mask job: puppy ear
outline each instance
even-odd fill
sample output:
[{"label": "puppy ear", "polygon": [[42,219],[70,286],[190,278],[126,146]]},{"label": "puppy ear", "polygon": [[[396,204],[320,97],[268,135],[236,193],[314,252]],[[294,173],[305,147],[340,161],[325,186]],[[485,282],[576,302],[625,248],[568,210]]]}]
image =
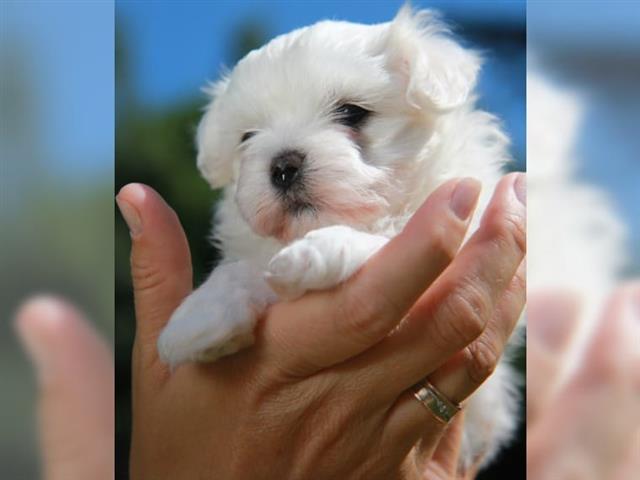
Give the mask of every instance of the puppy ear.
[{"label": "puppy ear", "polygon": [[400,75],[406,83],[406,95],[408,103],[417,108],[435,108],[439,110],[447,110],[459,106],[465,102],[475,86],[481,63],[480,56],[475,52],[465,49],[449,37],[448,29],[440,22],[436,13],[428,10],[414,12],[409,4],[405,4],[400,10],[395,19],[390,23],[386,47],[387,67]]},{"label": "puppy ear", "polygon": [[232,156],[226,152],[226,148],[223,144],[224,134],[223,130],[224,126],[220,105],[220,98],[226,90],[228,83],[228,78],[224,78],[204,89],[211,99],[198,126],[196,137],[196,141],[198,153],[197,158],[197,165],[202,175],[214,189],[223,187],[230,183],[233,175]]}]

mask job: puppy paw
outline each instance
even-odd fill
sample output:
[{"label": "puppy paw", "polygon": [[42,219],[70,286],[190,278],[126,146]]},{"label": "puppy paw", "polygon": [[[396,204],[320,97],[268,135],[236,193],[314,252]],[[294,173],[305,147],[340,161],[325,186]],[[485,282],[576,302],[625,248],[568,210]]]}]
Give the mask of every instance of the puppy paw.
[{"label": "puppy paw", "polygon": [[228,302],[213,304],[204,304],[196,298],[188,297],[172,316],[168,324],[162,332],[158,340],[158,351],[161,360],[173,367],[183,363],[192,361],[201,362],[209,362],[214,361],[223,356],[231,354],[253,343],[253,329],[258,315],[246,302],[234,304],[232,299]]},{"label": "puppy paw", "polygon": [[387,238],[359,232],[344,226],[334,226],[311,231],[301,239],[284,248],[271,259],[264,277],[281,299],[292,300],[311,290],[322,290],[332,288],[347,279],[357,271],[367,259],[387,242]]},{"label": "puppy paw", "polygon": [[276,300],[275,295],[260,276],[259,271],[244,263],[239,262],[222,265],[215,270],[206,282],[185,299],[174,313],[158,339],[158,351],[161,360],[173,367],[189,361],[208,362],[233,353],[252,344],[254,339],[253,331],[258,318],[268,304]]},{"label": "puppy paw", "polygon": [[285,248],[273,257],[265,274],[265,279],[281,299],[292,300],[299,297],[316,285],[323,283],[322,280],[329,282],[326,262],[320,250],[310,241],[303,239]]}]

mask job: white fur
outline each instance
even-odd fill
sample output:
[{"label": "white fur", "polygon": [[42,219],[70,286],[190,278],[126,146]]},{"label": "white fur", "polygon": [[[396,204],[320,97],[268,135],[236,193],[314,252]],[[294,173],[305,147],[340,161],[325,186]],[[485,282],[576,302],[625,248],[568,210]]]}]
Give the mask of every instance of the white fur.
[{"label": "white fur", "polygon": [[[484,186],[473,230],[508,159],[507,140],[493,116],[475,109],[473,91],[480,66],[478,55],[453,41],[433,14],[404,7],[392,22],[370,26],[328,20],[279,37],[243,58],[229,75],[211,88],[212,100],[198,129],[198,166],[213,188],[225,187],[224,197],[218,209],[215,237],[225,258],[208,280],[179,307],[158,341],[161,358],[172,366],[193,359],[211,360],[252,343],[252,329],[261,310],[275,298],[259,271],[266,271],[266,279],[282,298],[294,298],[309,290],[331,288],[349,277],[390,238],[396,235],[429,194],[449,178],[472,176],[480,180]],[[506,364],[500,364],[498,371],[468,403],[464,460],[468,465],[481,451],[492,457],[510,437],[516,420],[512,373]],[[270,182],[269,167],[271,158],[284,149],[297,149],[306,153],[305,197],[315,208],[295,215],[287,211]],[[331,113],[337,104],[344,101],[361,105],[374,112],[359,133],[337,123]],[[240,145],[240,138],[246,130],[258,133]]]},{"label": "white fur", "polygon": [[575,149],[586,103],[579,93],[558,87],[538,73],[527,76],[527,96],[528,154],[531,164],[528,174],[528,292],[557,290],[575,294],[580,302],[579,325],[557,387],[580,365],[585,348],[606,300],[609,296],[626,261],[625,229],[605,192],[595,186],[579,180],[577,170],[579,163]]},{"label": "white fur", "polygon": [[174,365],[190,361],[212,361],[222,356],[231,354],[253,343],[253,329],[259,316],[269,304],[278,299],[262,279],[261,271],[248,262],[238,261],[224,264],[215,269],[211,276],[183,302],[173,314],[172,319],[163,331],[158,342],[158,347],[163,359]]},{"label": "white fur", "polygon": [[284,248],[272,258],[268,266],[265,278],[281,299],[292,300],[311,290],[322,290],[332,288],[350,277],[376,252],[387,243],[388,238],[380,235],[374,235],[358,231],[348,226],[339,225],[312,230],[301,239]]}]

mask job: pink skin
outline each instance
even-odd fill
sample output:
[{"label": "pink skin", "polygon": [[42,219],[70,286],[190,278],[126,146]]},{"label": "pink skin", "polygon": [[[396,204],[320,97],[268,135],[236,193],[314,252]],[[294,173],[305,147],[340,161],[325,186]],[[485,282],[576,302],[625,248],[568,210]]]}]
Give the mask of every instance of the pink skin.
[{"label": "pink skin", "polygon": [[[249,224],[254,232],[261,236],[274,238],[283,243],[288,243],[303,236],[311,230],[332,225],[349,225],[355,228],[363,228],[385,214],[388,203],[384,193],[388,188],[386,174],[378,170],[374,175],[370,166],[364,166],[360,149],[362,134],[352,128],[337,126],[330,136],[324,135],[321,143],[340,144],[339,155],[344,157],[345,165],[329,165],[325,162],[310,159],[309,165],[313,172],[305,183],[306,195],[317,211],[296,216],[287,212],[280,201],[266,185],[259,187],[264,189],[259,199],[247,201],[247,196],[243,194],[243,178],[255,179],[259,175],[268,175],[268,171],[256,172],[256,162],[263,163],[258,150],[243,159],[245,163],[241,171],[236,200],[243,217]],[[359,177],[358,168],[368,169],[369,180],[364,176],[360,185],[352,186],[335,181],[353,175]],[[313,152],[319,147],[312,141],[310,146],[301,145],[300,149]],[[324,156],[337,154],[325,152],[320,154],[319,160]],[[349,140],[344,142],[344,136]]]},{"label": "pink skin", "polygon": [[[131,458],[132,478],[350,478],[455,479],[460,440],[459,426],[447,431],[406,391],[416,380],[435,369],[480,334],[483,344],[502,342],[517,319],[524,300],[522,272],[515,272],[524,255],[516,240],[500,242],[499,253],[492,238],[501,232],[500,211],[517,213],[524,208],[513,195],[516,176],[506,177],[495,197],[496,210],[486,223],[486,238],[479,236],[462,260],[451,260],[451,251],[442,247],[430,230],[446,225],[448,245],[456,245],[463,240],[466,223],[480,189],[472,180],[449,182],[436,191],[413,218],[408,227],[368,264],[357,279],[335,291],[309,295],[296,302],[279,303],[271,308],[258,328],[255,347],[213,365],[184,365],[171,374],[157,359],[156,338],[176,306],[191,291],[192,274],[188,246],[177,217],[151,189],[138,185],[125,186],[118,196],[120,206],[132,230],[132,260],[137,329],[133,355],[133,429]],[[494,292],[498,315],[478,322],[467,322],[469,328],[447,331],[439,344],[412,331],[425,331],[422,314],[457,297],[455,279],[432,290],[428,287],[451,261],[450,275],[468,282],[467,269],[488,268],[495,258],[501,273],[499,285],[513,284],[518,293],[502,296],[502,287]],[[467,397],[477,386],[463,371],[442,378],[443,393],[458,402]],[[453,193],[461,185],[469,195],[463,218],[452,210]],[[404,335],[387,340],[387,334],[404,316],[406,308],[415,312]],[[437,324],[451,324],[444,306],[436,317]],[[404,365],[403,380],[397,375],[397,365]],[[410,354],[407,350],[429,352],[428,356]],[[384,286],[387,300],[375,294]],[[407,355],[413,362],[397,360]],[[359,363],[366,351],[367,362]],[[353,367],[343,370],[348,360]],[[496,257],[481,252],[497,252]]]},{"label": "pink skin", "polygon": [[320,216],[333,221],[324,221],[311,215],[305,215],[295,219],[278,205],[275,205],[258,210],[251,223],[253,230],[260,235],[275,238],[285,244],[303,236],[310,231],[325,225],[336,224],[356,225],[361,224],[363,219],[373,218],[380,213],[381,207],[377,205],[364,205],[341,209],[337,208],[322,210]]},{"label": "pink skin", "polygon": [[26,301],[18,311],[15,321],[16,331],[36,371],[38,388],[38,422],[43,478],[50,480],[87,479],[105,480],[114,478],[114,380],[113,357],[109,347],[79,310],[59,298],[48,296],[37,296]]},{"label": "pink skin", "polygon": [[527,358],[527,458],[527,477],[536,480],[553,480],[563,478],[603,479],[618,480],[635,478],[640,464],[639,444],[640,434],[640,412],[637,407],[640,389],[640,354],[637,340],[640,336],[640,282],[619,286],[609,299],[588,344],[584,359],[572,374],[559,383],[559,378],[566,360],[571,337],[579,326],[579,297],[573,292],[529,292],[529,330]]},{"label": "pink skin", "polygon": [[337,224],[349,225],[357,227],[369,223],[383,214],[384,209],[387,205],[381,197],[379,203],[365,202],[335,203],[335,198],[340,198],[340,193],[327,182],[323,185],[314,185],[310,195],[312,202],[318,210],[316,214],[305,214],[295,217],[285,211],[279,201],[273,198],[265,197],[252,216],[244,215],[252,228],[258,235],[275,238],[283,243],[287,243],[302,236],[312,230],[325,226]]}]

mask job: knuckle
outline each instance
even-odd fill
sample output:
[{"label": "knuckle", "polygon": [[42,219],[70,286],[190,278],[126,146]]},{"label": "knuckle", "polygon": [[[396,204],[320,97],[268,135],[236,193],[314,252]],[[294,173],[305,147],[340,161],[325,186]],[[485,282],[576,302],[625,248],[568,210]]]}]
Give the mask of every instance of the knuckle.
[{"label": "knuckle", "polygon": [[465,344],[476,338],[483,332],[488,320],[490,312],[490,302],[486,294],[480,289],[470,284],[459,288],[452,292],[444,304],[444,310],[442,318],[439,323],[447,326],[445,331],[442,335],[443,339],[448,342],[454,342],[457,344]]},{"label": "knuckle", "polygon": [[494,371],[498,363],[500,355],[494,344],[481,338],[467,347],[465,351],[466,353],[466,370],[471,381],[478,386],[486,380]]},{"label": "knuckle", "polygon": [[457,253],[458,243],[452,236],[449,229],[448,229],[443,226],[438,226],[429,233],[430,243],[429,247],[430,249],[430,255],[446,259],[449,261],[453,259]]},{"label": "knuckle", "polygon": [[526,291],[526,285],[527,283],[525,274],[521,272],[517,272],[512,279],[511,284],[511,291],[515,294],[519,294],[523,295]]},{"label": "knuckle", "polygon": [[361,287],[346,290],[342,298],[339,314],[336,319],[339,324],[336,330],[367,346],[378,341],[388,333],[391,323],[388,318],[400,320],[402,313],[400,309],[389,297],[386,293],[367,285],[365,289]]},{"label": "knuckle", "polygon": [[142,292],[156,289],[159,286],[166,282],[166,277],[164,277],[158,269],[150,265],[137,260],[132,255],[131,262],[131,273],[134,289],[138,292]]},{"label": "knuckle", "polygon": [[592,391],[610,389],[615,385],[626,385],[632,388],[635,384],[640,389],[640,376],[636,365],[618,361],[614,353],[602,352],[601,354],[591,357],[589,367],[577,374],[576,388],[580,388],[584,391],[590,390]]},{"label": "knuckle", "polygon": [[524,256],[526,253],[526,228],[523,219],[517,216],[511,215],[503,215],[494,221],[491,226],[491,235],[495,240],[501,250],[508,251],[514,251],[519,256]]}]

